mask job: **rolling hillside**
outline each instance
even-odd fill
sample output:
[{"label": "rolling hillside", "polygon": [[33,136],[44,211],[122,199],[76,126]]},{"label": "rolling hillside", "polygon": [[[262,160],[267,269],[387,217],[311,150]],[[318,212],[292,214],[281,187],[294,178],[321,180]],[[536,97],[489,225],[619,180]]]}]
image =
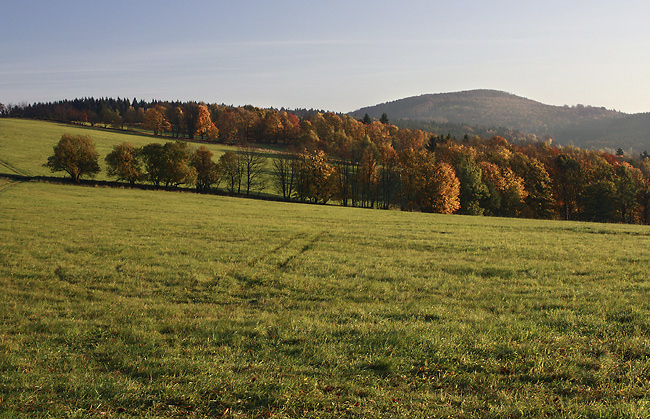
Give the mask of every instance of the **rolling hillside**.
[{"label": "rolling hillside", "polygon": [[453,93],[429,94],[407,98],[363,108],[353,112],[353,116],[360,118],[366,114],[377,119],[385,112],[395,125],[406,124],[411,128],[418,127],[429,129],[441,124],[463,124],[479,127],[502,127],[536,135],[540,137],[548,136],[564,145],[573,144],[580,147],[591,148],[622,148],[638,151],[650,148],[650,114],[639,114],[631,115],[592,106],[552,106],[508,93],[491,90],[475,90]]}]

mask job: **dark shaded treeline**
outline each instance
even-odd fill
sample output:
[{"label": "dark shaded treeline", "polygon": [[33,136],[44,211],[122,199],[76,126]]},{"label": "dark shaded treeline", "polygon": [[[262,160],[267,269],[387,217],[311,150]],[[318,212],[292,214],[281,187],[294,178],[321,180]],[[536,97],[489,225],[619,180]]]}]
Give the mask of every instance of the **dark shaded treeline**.
[{"label": "dark shaded treeline", "polygon": [[[336,201],[342,205],[465,214],[650,224],[650,160],[647,153],[631,159],[605,152],[553,146],[549,143],[519,138],[515,143],[499,136],[488,138],[466,133],[461,140],[449,135],[399,128],[386,121],[358,120],[350,116],[325,112],[303,110],[298,114],[284,110],[258,108],[251,106],[237,107],[191,102],[151,102],[103,99],[80,99],[73,101],[29,105],[5,111],[5,115],[55,120],[68,123],[101,124],[121,129],[147,130],[155,135],[181,139],[198,139],[234,145],[273,144],[288,152],[274,161],[274,188],[287,199],[317,202]],[[231,182],[230,191],[241,190],[240,184],[236,190]]]}]

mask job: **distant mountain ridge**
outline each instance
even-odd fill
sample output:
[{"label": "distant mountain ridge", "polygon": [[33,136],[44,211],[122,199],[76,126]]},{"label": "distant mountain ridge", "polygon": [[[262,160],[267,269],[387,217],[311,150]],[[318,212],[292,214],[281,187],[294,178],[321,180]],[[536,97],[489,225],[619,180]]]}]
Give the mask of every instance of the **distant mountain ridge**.
[{"label": "distant mountain ridge", "polygon": [[539,137],[550,137],[563,145],[573,144],[585,148],[608,148],[638,151],[650,149],[650,113],[632,115],[597,107],[579,105],[575,106],[557,106],[549,105],[501,91],[483,89],[449,93],[427,94],[402,99],[362,108],[350,114],[360,119],[366,114],[373,118],[380,118],[383,113],[387,114],[391,122],[399,126],[401,121],[406,122],[411,129],[420,126],[427,128],[433,123],[443,124],[450,123],[484,127],[501,127],[533,134]]}]

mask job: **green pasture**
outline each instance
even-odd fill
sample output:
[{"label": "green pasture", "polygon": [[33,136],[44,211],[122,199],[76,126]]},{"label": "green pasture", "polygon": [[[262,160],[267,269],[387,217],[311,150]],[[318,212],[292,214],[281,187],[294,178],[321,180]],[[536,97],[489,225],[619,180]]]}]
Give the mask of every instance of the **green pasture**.
[{"label": "green pasture", "polygon": [[650,234],[648,227],[436,215],[269,202],[192,194],[0,181],[0,416],[9,417],[496,417],[647,417],[650,412],[650,360],[649,294]]},{"label": "green pasture", "polygon": [[[176,140],[170,137],[156,137],[139,133],[128,133],[115,130],[109,130],[79,125],[73,125],[31,120],[13,119],[0,118],[0,173],[6,173],[30,176],[56,176],[63,177],[68,176],[63,172],[53,173],[47,168],[42,166],[53,153],[53,148],[58,142],[64,133],[76,135],[88,135],[95,142],[102,171],[94,178],[98,180],[109,180],[106,173],[105,156],[112,151],[114,145],[127,141],[135,146],[143,146],[150,143],[157,142],[162,144]],[[197,148],[201,145],[206,145],[214,154],[215,162],[225,151],[235,149],[224,145],[194,143],[192,148]]]}]

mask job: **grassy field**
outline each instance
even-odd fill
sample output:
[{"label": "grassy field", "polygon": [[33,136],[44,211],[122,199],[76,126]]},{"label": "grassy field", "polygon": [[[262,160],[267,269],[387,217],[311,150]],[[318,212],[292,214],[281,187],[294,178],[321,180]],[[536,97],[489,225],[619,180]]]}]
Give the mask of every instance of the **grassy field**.
[{"label": "grassy field", "polygon": [[648,277],[650,232],[646,227],[432,215],[254,201],[179,193],[94,188],[4,181],[0,184],[1,238],[0,295],[0,411],[3,417],[126,417],[130,416],[317,417],[511,417],[534,416],[596,417],[648,416],[650,367]]},{"label": "grassy field", "polygon": [[[64,133],[76,135],[88,135],[95,142],[102,171],[95,179],[102,180],[110,179],[106,176],[104,157],[112,151],[113,146],[124,142],[128,142],[136,146],[143,146],[150,143],[157,142],[162,144],[176,140],[170,137],[154,137],[149,135],[131,134],[114,130],[109,130],[41,121],[0,118],[0,173],[12,173],[29,176],[67,176],[64,172],[52,173],[49,169],[42,166],[53,152],[53,148],[58,142]],[[234,150],[234,147],[212,144],[205,144],[214,154],[215,162],[226,150]],[[200,144],[193,144],[191,148],[198,148]]]},{"label": "grassy field", "polygon": [[[650,229],[646,226],[577,223],[437,215],[270,202],[183,193],[73,186],[0,180],[0,417],[215,417],[238,418],[269,417],[568,417],[647,417],[650,413],[650,279]],[[12,146],[0,141],[0,158],[7,166],[36,175],[41,168],[19,152],[22,141],[28,154],[42,150],[23,133]],[[48,153],[61,135],[44,129],[52,139]]]}]

